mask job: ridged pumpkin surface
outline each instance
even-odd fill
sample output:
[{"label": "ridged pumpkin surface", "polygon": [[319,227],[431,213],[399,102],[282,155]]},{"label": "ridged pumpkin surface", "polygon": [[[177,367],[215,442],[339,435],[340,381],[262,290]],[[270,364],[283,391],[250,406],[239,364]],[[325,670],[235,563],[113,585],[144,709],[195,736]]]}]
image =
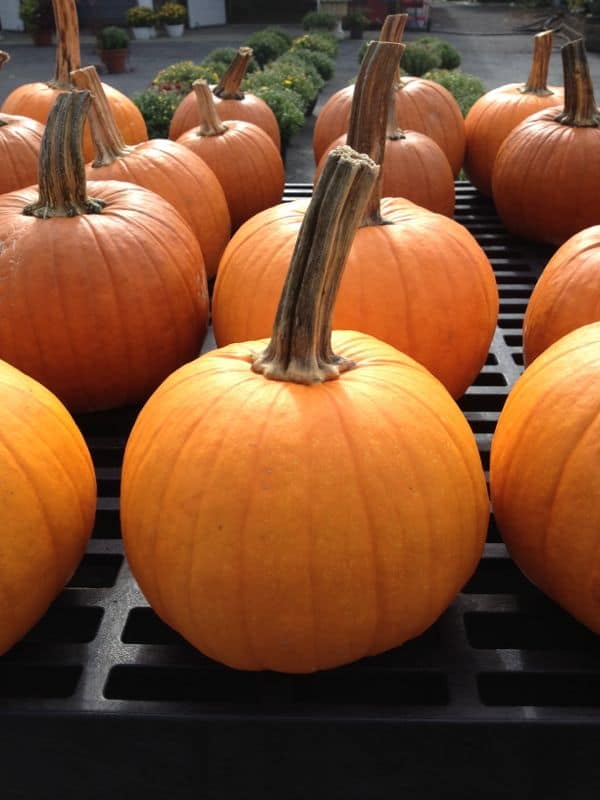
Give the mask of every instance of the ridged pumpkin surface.
[{"label": "ridged pumpkin surface", "polygon": [[82,436],[64,407],[48,390],[7,363],[0,361],[0,583],[0,654],[5,652],[32,628],[67,582],[79,563],[92,529],[96,507],[96,485],[93,464]]},{"label": "ridged pumpkin surface", "polygon": [[441,385],[418,364],[379,341],[351,332],[334,334],[334,349],[359,365],[335,381],[309,386],[267,380],[250,369],[250,352],[262,350],[267,342],[244,343],[208,354],[177,371],[155,393],[140,414],[127,445],[124,463],[121,514],[126,555],[146,597],[161,617],[204,653],[239,669],[307,672],[330,667],[384,651],[420,634],[442,613],[474,570],[482,551],[489,513],[485,483],[474,439],[463,416]]},{"label": "ridged pumpkin surface", "polygon": [[594,226],[578,233],[570,239],[556,252],[543,271],[532,294],[525,314],[523,330],[523,343],[525,363],[529,364],[553,343],[573,330],[600,320],[600,226]]},{"label": "ridged pumpkin surface", "polygon": [[[24,84],[14,90],[5,100],[0,110],[7,114],[24,115],[45,124],[48,118],[49,113],[57,95],[66,90],[52,88],[45,83],[38,83]],[[127,144],[136,144],[147,140],[148,136],[145,122],[138,108],[128,97],[109,85],[102,83],[103,88],[109,102],[118,127],[124,139]],[[88,125],[86,122],[83,141],[84,157],[87,162],[94,158],[94,149]]]},{"label": "ridged pumpkin surface", "polygon": [[143,401],[172,370],[198,355],[207,326],[208,302],[205,272],[200,247],[188,226],[168,202],[141,187],[118,182],[88,182],[88,194],[108,203],[101,214],[40,219],[22,214],[23,208],[38,199],[35,188],[5,195],[0,203],[0,280],[0,356],[52,389],[71,410],[92,410]]},{"label": "ridged pumpkin surface", "polygon": [[43,125],[27,117],[4,114],[0,114],[0,194],[6,193],[29,186],[37,182],[38,161],[40,145],[44,130]]},{"label": "ridged pumpkin surface", "polygon": [[526,371],[515,385],[501,414],[492,444],[490,482],[494,512],[504,539],[511,555],[526,575],[543,591],[596,633],[600,633],[600,323],[594,323],[572,332],[548,348]]},{"label": "ridged pumpkin surface", "polygon": [[214,276],[221,256],[230,237],[230,217],[223,189],[213,172],[204,161],[197,157],[188,149],[168,140],[155,139],[140,144],[123,158],[117,158],[111,165],[99,167],[87,166],[87,177],[91,180],[119,180],[137,184],[158,194],[174,206],[190,226],[200,244],[208,277]]},{"label": "ridged pumpkin surface", "polygon": [[[359,229],[352,245],[334,311],[333,324],[336,329],[358,329],[387,342],[426,366],[446,387],[454,397],[460,396],[472,382],[485,362],[497,319],[498,295],[493,272],[486,256],[465,228],[443,216],[426,211],[405,200],[386,198],[381,203],[382,216],[394,224]],[[221,261],[213,298],[213,322],[216,339],[220,346],[270,335],[278,300],[306,205],[299,201],[268,210],[248,221],[231,240]]]}]

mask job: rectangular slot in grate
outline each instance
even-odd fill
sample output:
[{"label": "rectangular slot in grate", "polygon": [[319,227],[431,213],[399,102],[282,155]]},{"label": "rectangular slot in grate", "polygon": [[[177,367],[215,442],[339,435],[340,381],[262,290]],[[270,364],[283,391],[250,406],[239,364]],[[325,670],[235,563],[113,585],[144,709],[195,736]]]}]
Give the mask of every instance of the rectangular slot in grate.
[{"label": "rectangular slot in grate", "polygon": [[46,613],[40,621],[24,638],[23,643],[83,643],[92,641],[96,636],[104,611],[101,607],[75,606],[66,608],[54,605]]},{"label": "rectangular slot in grate", "polygon": [[501,673],[481,673],[478,678],[478,683],[481,700],[487,706],[534,706],[595,708],[600,707],[600,674],[562,673],[547,673],[533,672],[523,673],[511,672]]},{"label": "rectangular slot in grate", "polygon": [[600,658],[600,639],[582,625],[578,625],[570,616],[549,602],[545,607],[545,613],[507,612],[469,612],[465,614],[465,625],[469,642],[472,647],[480,649],[546,650],[569,650],[584,651]]},{"label": "rectangular slot in grate", "polygon": [[82,670],[81,665],[68,665],[36,664],[7,661],[0,660],[0,698],[68,698],[75,692]]},{"label": "rectangular slot in grate", "polygon": [[112,587],[115,582],[120,568],[123,562],[123,557],[118,554],[103,554],[89,553],[83,556],[82,561],[68,584],[68,588],[105,588]]}]

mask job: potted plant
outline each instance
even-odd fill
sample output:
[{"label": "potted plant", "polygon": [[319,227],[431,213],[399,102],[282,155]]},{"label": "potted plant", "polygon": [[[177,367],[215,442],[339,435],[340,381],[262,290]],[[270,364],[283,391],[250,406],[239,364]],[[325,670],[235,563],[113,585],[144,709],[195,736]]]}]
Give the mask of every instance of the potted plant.
[{"label": "potted plant", "polygon": [[349,31],[350,39],[362,39],[364,29],[369,25],[369,19],[362,8],[358,7],[350,7],[342,22],[342,29]]},{"label": "potted plant", "polygon": [[132,29],[134,38],[138,40],[140,39],[147,40],[151,38],[153,32],[156,19],[155,12],[150,8],[142,6],[133,6],[127,10],[127,23]]},{"label": "potted plant", "polygon": [[584,37],[587,50],[594,52],[600,52],[600,0],[590,0],[587,4],[587,13],[584,20]]},{"label": "potted plant", "polygon": [[99,54],[109,73],[123,73],[126,69],[126,61],[128,53],[129,39],[128,33],[125,29],[115,26],[109,26],[102,29],[99,34],[98,39]]},{"label": "potted plant", "polygon": [[325,31],[332,32],[336,29],[337,23],[336,17],[332,13],[317,11],[309,11],[302,19],[302,25],[304,30],[311,31]]},{"label": "potted plant", "polygon": [[183,35],[187,12],[186,7],[178,3],[170,2],[166,2],[158,9],[158,18],[165,27],[168,35],[172,37],[179,37]]},{"label": "potted plant", "polygon": [[52,0],[20,0],[19,14],[20,18],[24,24],[25,29],[31,36],[36,46],[48,46],[52,44],[52,35],[54,28],[54,20]]}]

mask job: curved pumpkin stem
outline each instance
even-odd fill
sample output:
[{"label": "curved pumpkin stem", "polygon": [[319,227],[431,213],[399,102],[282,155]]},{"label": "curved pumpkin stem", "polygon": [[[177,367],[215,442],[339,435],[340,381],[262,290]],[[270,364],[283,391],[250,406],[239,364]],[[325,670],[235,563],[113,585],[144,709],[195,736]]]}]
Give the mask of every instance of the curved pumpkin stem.
[{"label": "curved pumpkin stem", "polygon": [[563,112],[555,118],[557,122],[573,127],[600,127],[600,114],[594,96],[593,88],[583,40],[578,39],[568,43],[562,47],[561,52],[563,63],[563,67],[565,94],[565,103]]},{"label": "curved pumpkin stem", "polygon": [[52,0],[54,13],[57,41],[55,78],[49,84],[55,88],[71,88],[70,75],[71,71],[78,69],[81,65],[78,19],[76,4],[75,0]]},{"label": "curved pumpkin stem", "polygon": [[534,48],[531,68],[528,80],[521,93],[534,94],[540,96],[547,96],[552,94],[547,85],[549,63],[552,51],[553,35],[553,31],[550,30],[537,33],[534,38]]},{"label": "curved pumpkin stem", "polygon": [[391,14],[386,17],[380,31],[379,41],[401,42],[408,18],[408,14],[405,13],[401,14]]},{"label": "curved pumpkin stem", "polygon": [[81,145],[86,113],[91,101],[90,92],[72,91],[59,94],[56,99],[49,115],[41,145],[39,165],[39,198],[37,202],[24,208],[23,214],[41,218],[62,217],[69,217],[100,212],[105,202],[87,197],[85,171]]},{"label": "curved pumpkin stem", "polygon": [[[347,142],[350,147],[359,152],[367,153],[377,164],[382,165],[384,158],[389,105],[392,99],[394,79],[404,45],[391,42],[369,42],[360,70],[354,90]],[[385,224],[380,213],[381,187],[381,172],[367,206],[363,225],[378,225]]]},{"label": "curved pumpkin stem", "polygon": [[224,134],[229,129],[218,116],[212,93],[206,80],[201,79],[197,79],[192,85],[196,97],[199,114],[200,124],[197,130],[197,135],[210,137]]},{"label": "curved pumpkin stem", "polygon": [[318,383],[338,378],[342,372],[352,368],[354,363],[334,354],[331,347],[331,316],[346,259],[365,206],[379,170],[371,159],[355,152],[346,146],[331,151],[302,223],[278,307],[271,340],[266,350],[253,361],[252,369],[270,379],[306,384]]},{"label": "curved pumpkin stem", "polygon": [[214,95],[222,99],[236,99],[240,100],[244,98],[244,94],[240,87],[246,72],[249,62],[253,55],[253,50],[248,47],[240,47],[237,54],[227,70],[213,91]]}]

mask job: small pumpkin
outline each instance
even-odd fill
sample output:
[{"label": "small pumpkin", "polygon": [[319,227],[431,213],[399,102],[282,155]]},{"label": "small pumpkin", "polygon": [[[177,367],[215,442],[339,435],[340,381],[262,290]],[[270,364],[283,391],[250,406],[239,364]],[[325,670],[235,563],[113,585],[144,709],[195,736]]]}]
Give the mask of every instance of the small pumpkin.
[{"label": "small pumpkin", "polygon": [[527,307],[523,327],[523,346],[525,363],[530,364],[553,343],[574,329],[600,320],[600,225],[584,230],[572,237],[559,248],[544,269],[534,289]]},{"label": "small pumpkin", "polygon": [[[38,82],[23,85],[14,90],[6,99],[0,109],[3,113],[26,116],[45,124],[57,95],[71,89],[70,72],[79,68],[81,64],[78,22],[76,0],[52,0],[57,34],[56,63],[55,78],[48,83]],[[134,144],[144,141],[148,138],[145,122],[137,106],[125,95],[107,84],[102,85],[122,136],[127,144]],[[85,160],[91,160],[94,156],[94,150],[89,129],[86,125],[83,144]]]},{"label": "small pumpkin", "polygon": [[501,145],[507,136],[517,125],[536,112],[561,104],[564,98],[563,87],[547,86],[548,69],[552,48],[552,31],[544,31],[534,36],[534,47],[532,65],[528,80],[525,84],[514,83],[501,86],[487,93],[477,100],[468,113],[465,120],[466,139],[467,143],[464,167],[469,179],[477,189],[488,196],[492,195],[492,173],[495,160]]},{"label": "small pumpkin", "polygon": [[255,214],[280,202],[283,194],[285,179],[284,167],[279,151],[265,132],[252,123],[236,120],[221,121],[217,114],[211,91],[206,81],[198,80],[193,84],[199,110],[200,126],[185,133],[176,141],[201,158],[215,174],[225,194],[234,230]]},{"label": "small pumpkin", "polygon": [[42,616],[74,572],[83,554],[93,526],[96,507],[96,485],[93,464],[82,435],[62,404],[43,386],[5,362],[0,360],[0,586],[0,654],[4,653],[25,635]]},{"label": "small pumpkin", "polygon": [[[218,117],[221,121],[236,120],[250,122],[263,130],[272,140],[278,150],[281,146],[281,140],[278,122],[272,110],[262,99],[248,92],[242,92],[241,85],[249,61],[252,57],[252,48],[241,47],[230,66],[213,90]],[[170,123],[169,138],[176,141],[186,132],[199,126],[201,122],[196,94],[192,89],[183,99],[176,110]]]},{"label": "small pumpkin", "polygon": [[207,327],[208,299],[205,272],[200,247],[188,226],[173,207],[156,194],[137,186],[114,181],[87,183],[79,144],[90,93],[72,91],[58,95],[41,144],[40,185],[0,197],[0,242],[10,242],[10,247],[0,248],[0,356],[49,387],[73,411],[87,411],[135,403],[144,400],[171,371],[198,354]]},{"label": "small pumpkin", "polygon": [[188,149],[168,140],[155,139],[132,146],[125,145],[116,125],[94,66],[73,71],[71,75],[74,85],[81,89],[88,89],[94,98],[88,116],[97,157],[87,168],[87,179],[92,180],[119,180],[134,183],[157,193],[175,207],[190,226],[201,247],[208,278],[215,276],[219,260],[230,237],[231,223],[227,202],[222,188],[214,173],[204,161],[197,157]]},{"label": "small pumpkin", "polygon": [[395,647],[431,626],[472,573],[482,552],[489,513],[486,485],[474,440],[465,419],[441,385],[414,361],[375,339],[351,331],[330,336],[330,314],[348,248],[378,168],[368,159],[345,148],[332,152],[304,220],[270,340],[238,344],[208,354],[177,371],[154,394],[140,414],[125,449],[121,509],[123,539],[129,564],[144,594],[159,616],[205,654],[238,669],[305,673],[336,666]]},{"label": "small pumpkin", "polygon": [[600,634],[600,600],[598,562],[600,551],[600,355],[600,323],[596,322],[573,331],[547,348],[524,373],[515,385],[500,416],[491,447],[490,486],[495,517],[510,555],[533,583],[593,631]]},{"label": "small pumpkin", "polygon": [[512,233],[539,241],[559,245],[576,233],[600,222],[600,195],[597,178],[600,173],[600,111],[597,107],[582,38],[565,44],[562,50],[565,91],[564,109],[556,108],[542,111],[529,117],[508,135],[498,153],[493,170],[492,185],[494,202],[505,227]]}]

